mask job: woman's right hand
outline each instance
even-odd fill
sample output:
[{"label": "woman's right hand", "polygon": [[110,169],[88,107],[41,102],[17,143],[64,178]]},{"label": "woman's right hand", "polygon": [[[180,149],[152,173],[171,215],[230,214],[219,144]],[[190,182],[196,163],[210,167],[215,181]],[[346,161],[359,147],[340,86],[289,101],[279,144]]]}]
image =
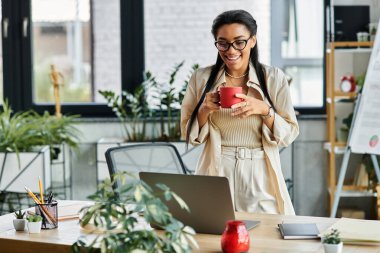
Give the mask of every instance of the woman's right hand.
[{"label": "woman's right hand", "polygon": [[199,110],[202,113],[209,114],[220,109],[220,99],[219,92],[215,91],[217,92],[207,92],[204,100]]}]

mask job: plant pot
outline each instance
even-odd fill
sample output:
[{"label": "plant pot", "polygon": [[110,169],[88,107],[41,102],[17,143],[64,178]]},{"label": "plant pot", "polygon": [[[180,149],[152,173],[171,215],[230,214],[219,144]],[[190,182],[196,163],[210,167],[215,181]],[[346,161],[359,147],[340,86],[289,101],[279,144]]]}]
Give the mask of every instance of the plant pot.
[{"label": "plant pot", "polygon": [[325,243],[323,244],[325,253],[341,253],[343,248],[343,242],[338,243],[340,244],[325,244]]},{"label": "plant pot", "polygon": [[[1,172],[0,191],[5,191],[21,193],[25,193],[24,186],[27,184],[24,182],[38,182],[39,177],[41,177],[45,192],[51,185],[51,168],[49,146],[43,146],[41,147],[35,147],[31,152],[19,152],[18,154],[14,152],[0,152],[0,170]],[[39,192],[39,187],[37,183],[33,183],[28,186],[32,192]]]},{"label": "plant pot", "polygon": [[40,222],[28,222],[27,224],[29,233],[40,233],[41,231],[42,221],[38,221]]},{"label": "plant pot", "polygon": [[23,231],[25,230],[26,220],[24,219],[14,219],[13,221],[13,225],[16,231]]}]

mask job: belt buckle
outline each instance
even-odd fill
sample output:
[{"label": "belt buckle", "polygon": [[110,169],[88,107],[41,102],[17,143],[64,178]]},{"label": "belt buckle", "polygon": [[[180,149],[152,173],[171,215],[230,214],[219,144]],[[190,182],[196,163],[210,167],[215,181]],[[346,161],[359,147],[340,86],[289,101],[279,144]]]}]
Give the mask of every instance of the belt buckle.
[{"label": "belt buckle", "polygon": [[246,157],[245,158],[246,153],[246,149],[243,147],[237,147],[237,158],[240,159],[245,159]]}]

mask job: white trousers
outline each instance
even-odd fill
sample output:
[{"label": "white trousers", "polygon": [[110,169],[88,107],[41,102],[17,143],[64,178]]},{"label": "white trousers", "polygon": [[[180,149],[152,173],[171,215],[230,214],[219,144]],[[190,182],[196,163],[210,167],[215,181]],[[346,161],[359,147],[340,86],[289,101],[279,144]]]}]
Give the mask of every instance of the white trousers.
[{"label": "white trousers", "polygon": [[278,214],[277,205],[274,195],[274,189],[269,180],[264,151],[260,148],[254,149],[250,149],[243,147],[226,147],[222,146],[222,165],[218,176],[224,176],[228,178],[234,205],[236,211],[256,213],[263,213]]}]

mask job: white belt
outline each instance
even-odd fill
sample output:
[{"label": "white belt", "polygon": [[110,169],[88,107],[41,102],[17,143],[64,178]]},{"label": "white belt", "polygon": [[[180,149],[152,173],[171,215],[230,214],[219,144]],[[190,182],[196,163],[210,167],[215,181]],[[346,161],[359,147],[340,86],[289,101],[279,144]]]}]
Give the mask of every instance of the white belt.
[{"label": "white belt", "polygon": [[237,160],[238,159],[247,159],[260,158],[264,158],[264,152],[262,148],[256,148],[252,149],[244,147],[232,147],[222,146],[222,154],[227,155],[235,156]]}]

